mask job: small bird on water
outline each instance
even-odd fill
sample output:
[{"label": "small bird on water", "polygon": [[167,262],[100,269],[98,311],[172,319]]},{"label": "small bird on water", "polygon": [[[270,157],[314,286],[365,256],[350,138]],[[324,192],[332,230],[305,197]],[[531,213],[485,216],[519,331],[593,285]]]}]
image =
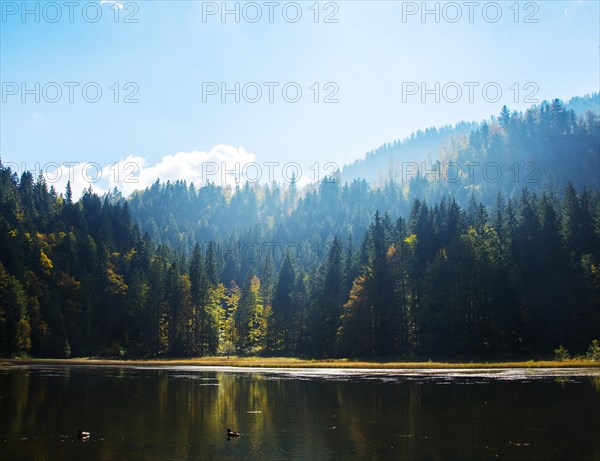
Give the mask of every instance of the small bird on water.
[{"label": "small bird on water", "polygon": [[228,427],[227,432],[227,436],[228,438],[235,437],[240,437],[240,433],[232,431]]}]

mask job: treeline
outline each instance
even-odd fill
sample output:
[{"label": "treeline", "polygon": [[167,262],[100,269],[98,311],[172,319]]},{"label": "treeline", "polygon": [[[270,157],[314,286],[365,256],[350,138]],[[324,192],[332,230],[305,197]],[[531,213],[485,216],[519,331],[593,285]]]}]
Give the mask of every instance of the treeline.
[{"label": "treeline", "polygon": [[[583,350],[600,331],[600,192],[567,187],[562,196],[524,191],[516,198],[497,197],[495,205],[487,207],[472,195],[466,207],[447,197],[431,204],[414,199],[405,218],[375,211],[362,233],[335,233],[313,260],[301,260],[302,246],[266,246],[258,239],[242,253],[225,240],[194,245],[191,252],[175,250],[140,233],[126,201],[101,198],[89,190],[75,203],[68,188],[64,197],[27,172],[20,177],[0,165],[0,355],[8,356],[28,354],[41,357],[104,355],[134,357],[227,354],[253,354],[321,357],[350,356],[447,357],[545,354],[561,343],[573,351]],[[318,209],[328,188],[314,191],[314,206]]]},{"label": "treeline", "polygon": [[582,351],[600,331],[600,193],[585,191],[580,195],[569,185],[562,200],[552,195],[523,192],[519,198],[505,200],[500,194],[494,207],[488,208],[473,199],[463,212],[454,200],[443,200],[432,207],[416,199],[407,220],[399,219],[393,227],[387,219],[376,214],[363,244],[368,250],[342,310],[340,327],[337,331],[338,353],[353,356],[387,356],[391,355],[433,357],[523,355],[547,352],[554,344],[570,344],[573,349]]}]

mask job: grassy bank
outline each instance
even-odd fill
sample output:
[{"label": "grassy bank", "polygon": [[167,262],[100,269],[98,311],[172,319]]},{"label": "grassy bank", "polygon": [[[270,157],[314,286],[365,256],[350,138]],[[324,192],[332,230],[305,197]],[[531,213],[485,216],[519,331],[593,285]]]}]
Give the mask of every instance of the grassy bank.
[{"label": "grassy bank", "polygon": [[0,362],[0,366],[37,364],[44,365],[72,365],[145,366],[222,366],[245,367],[274,368],[354,368],[377,369],[438,369],[453,368],[464,369],[487,368],[491,369],[500,368],[559,368],[582,367],[600,367],[600,362],[581,360],[549,361],[476,362],[414,362],[363,360],[340,359],[322,360],[308,360],[293,358],[236,357],[203,357],[202,358],[176,359],[120,360],[89,358],[53,359],[5,359]]}]

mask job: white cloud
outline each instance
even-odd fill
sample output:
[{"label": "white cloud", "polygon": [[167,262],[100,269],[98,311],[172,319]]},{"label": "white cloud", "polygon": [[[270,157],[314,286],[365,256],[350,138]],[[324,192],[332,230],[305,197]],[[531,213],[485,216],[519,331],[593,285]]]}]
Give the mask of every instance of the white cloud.
[{"label": "white cloud", "polygon": [[158,179],[163,183],[169,181],[185,180],[188,184],[193,183],[198,186],[211,182],[221,185],[243,183],[247,180],[253,182],[263,182],[269,180],[264,166],[256,163],[254,154],[248,152],[242,147],[237,148],[225,145],[217,145],[208,152],[202,151],[180,152],[164,156],[158,163],[151,165],[142,157],[131,155],[118,162],[103,166],[93,162],[60,165],[50,164],[42,168],[46,181],[60,193],[65,191],[67,181],[71,181],[71,186],[74,200],[78,199],[84,190],[91,186],[93,191],[102,194],[116,187],[126,196],[137,190],[142,190],[150,186]]},{"label": "white cloud", "polygon": [[124,8],[124,4],[115,0],[101,0],[100,2],[101,6],[103,4],[110,4],[115,5],[118,9],[122,9]]},{"label": "white cloud", "polygon": [[246,152],[243,147],[236,148],[231,146],[217,145],[208,152],[202,151],[181,152],[171,155],[167,155],[154,165],[148,165],[144,158],[131,156],[118,163],[118,167],[113,166],[112,174],[110,178],[110,190],[115,186],[127,195],[134,191],[148,187],[158,179],[162,182],[184,180],[189,184],[201,185],[210,182],[233,185],[237,182],[244,182],[244,170],[245,166],[255,161],[255,154]]}]

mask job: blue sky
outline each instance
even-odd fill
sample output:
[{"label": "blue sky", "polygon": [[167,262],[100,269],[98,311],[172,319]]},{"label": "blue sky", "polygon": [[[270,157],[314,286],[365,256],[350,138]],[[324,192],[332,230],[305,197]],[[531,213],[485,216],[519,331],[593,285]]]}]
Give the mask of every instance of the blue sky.
[{"label": "blue sky", "polygon": [[[421,16],[423,3],[394,1],[278,2],[270,22],[267,2],[228,2],[227,8],[240,10],[239,24],[233,14],[221,17],[221,2],[168,1],[108,2],[78,2],[70,22],[68,5],[46,6],[47,2],[26,2],[32,13],[23,17],[22,2],[1,1],[0,72],[2,90],[0,154],[3,162],[25,163],[29,170],[36,165],[95,162],[103,168],[128,158],[136,163],[143,187],[154,175],[198,181],[198,169],[203,161],[254,162],[264,167],[265,162],[298,162],[308,180],[315,175],[307,169],[317,161],[322,172],[325,162],[347,163],[385,142],[407,136],[417,129],[469,120],[480,120],[498,112],[503,104],[521,111],[532,105],[530,101],[581,95],[599,90],[600,72],[599,1],[479,2],[471,12],[466,2],[427,2],[427,8],[440,13]],[[219,95],[202,94],[210,81],[233,88],[256,82],[263,92],[256,104],[229,94],[224,104]],[[423,82],[432,90],[439,84],[439,103],[429,94],[423,103],[419,88]],[[288,83],[288,97],[292,99],[298,86],[303,94],[295,104],[285,100],[281,88]],[[86,102],[81,91],[87,83],[90,101],[99,87],[103,92],[96,103]],[[338,102],[325,104],[322,99],[333,91]],[[133,91],[138,102],[124,104],[123,99]],[[256,97],[253,84],[247,86],[247,100]],[[266,82],[272,82],[274,102],[270,103]],[[73,103],[64,82],[73,82]],[[263,16],[256,23],[250,22],[259,8]],[[413,81],[420,93],[407,95]],[[473,101],[464,82],[472,82]],[[494,103],[496,88],[502,90],[502,97]],[[34,92],[23,95],[21,83]],[[97,22],[91,22],[99,10],[103,14]],[[296,23],[291,21],[299,10],[302,15]],[[108,185],[101,181],[95,185],[101,190]],[[63,16],[52,23],[58,11]],[[487,97],[481,91],[487,83]]]}]

